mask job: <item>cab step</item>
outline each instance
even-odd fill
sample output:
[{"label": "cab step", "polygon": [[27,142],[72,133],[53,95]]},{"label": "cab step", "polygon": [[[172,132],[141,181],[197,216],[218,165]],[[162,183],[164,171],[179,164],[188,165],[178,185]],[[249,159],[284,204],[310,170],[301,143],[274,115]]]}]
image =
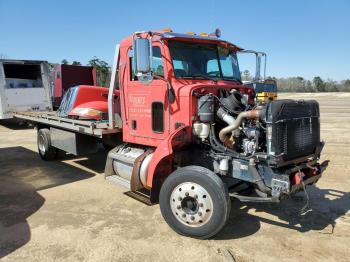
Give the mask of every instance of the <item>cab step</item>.
[{"label": "cab step", "polygon": [[149,205],[150,206],[155,204],[151,202],[150,197],[150,191],[146,189],[139,189],[141,190],[134,191],[130,191],[123,193],[126,195],[145,204]]},{"label": "cab step", "polygon": [[278,203],[279,201],[279,199],[275,197],[262,197],[248,196],[240,195],[236,193],[229,193],[230,197],[232,197],[236,198],[242,202],[248,202],[265,203]]}]

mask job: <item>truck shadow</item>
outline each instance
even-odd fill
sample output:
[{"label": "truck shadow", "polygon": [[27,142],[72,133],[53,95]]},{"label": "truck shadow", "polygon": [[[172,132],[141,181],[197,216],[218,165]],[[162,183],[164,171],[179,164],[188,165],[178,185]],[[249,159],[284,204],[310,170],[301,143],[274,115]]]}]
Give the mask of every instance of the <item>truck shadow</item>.
[{"label": "truck shadow", "polygon": [[350,209],[350,193],[331,189],[320,189],[316,187],[309,187],[307,190],[309,197],[309,203],[308,207],[304,213],[301,212],[306,203],[307,199],[302,191],[292,198],[288,199],[276,204],[250,203],[242,203],[236,199],[232,201],[231,214],[227,224],[223,230],[214,238],[219,240],[241,238],[254,234],[260,229],[261,223],[265,223],[294,230],[299,232],[316,231],[325,234],[332,234],[336,223],[336,219],[345,216]]},{"label": "truck shadow", "polygon": [[108,152],[101,147],[98,152],[91,154],[83,156],[77,156],[70,154],[65,154],[61,153],[58,159],[58,161],[67,160],[71,160],[76,163],[80,165],[97,173],[103,174],[105,166],[108,153]]},{"label": "truck shadow", "polygon": [[0,125],[1,125],[8,129],[15,130],[33,129],[33,126],[30,125],[22,121],[21,121],[14,119],[8,119],[4,120],[0,120]]},{"label": "truck shadow", "polygon": [[56,160],[62,162],[60,161],[65,161],[69,160],[79,165],[92,171],[101,174],[105,173],[104,172],[105,166],[108,153],[102,146],[98,149],[98,152],[85,155],[81,155],[77,156],[72,154],[61,151],[59,151],[58,156]]},{"label": "truck shadow", "polygon": [[13,252],[30,241],[31,233],[27,218],[32,215],[44,205],[45,199],[39,192],[42,190],[86,179],[93,177],[93,174],[74,167],[59,161],[45,162],[40,159],[37,153],[22,147],[10,147],[6,148],[0,148],[0,259],[5,256]]}]

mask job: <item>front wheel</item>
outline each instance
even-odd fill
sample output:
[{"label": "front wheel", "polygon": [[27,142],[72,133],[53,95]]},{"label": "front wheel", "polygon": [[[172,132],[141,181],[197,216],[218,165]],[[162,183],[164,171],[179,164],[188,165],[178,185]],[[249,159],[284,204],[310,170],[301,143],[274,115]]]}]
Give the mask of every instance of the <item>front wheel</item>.
[{"label": "front wheel", "polygon": [[181,235],[189,236],[202,239],[205,239],[215,235],[223,228],[229,216],[231,204],[229,195],[227,189],[221,179],[211,171],[205,168],[198,166],[187,166],[174,171],[163,183],[160,193],[160,200],[159,200],[161,212],[165,220],[171,228]]}]

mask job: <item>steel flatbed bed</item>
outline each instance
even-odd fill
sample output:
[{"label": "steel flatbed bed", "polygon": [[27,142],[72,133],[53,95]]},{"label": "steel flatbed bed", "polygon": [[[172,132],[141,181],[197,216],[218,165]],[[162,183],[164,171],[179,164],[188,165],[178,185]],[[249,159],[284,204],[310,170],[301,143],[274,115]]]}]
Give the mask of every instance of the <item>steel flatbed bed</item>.
[{"label": "steel flatbed bed", "polygon": [[33,123],[35,123],[53,127],[92,136],[100,138],[107,134],[111,134],[121,132],[121,129],[117,128],[110,129],[107,121],[100,122],[96,121],[86,120],[75,120],[61,117],[57,116],[56,112],[52,111],[46,112],[16,112],[14,115],[15,118],[27,121]]}]

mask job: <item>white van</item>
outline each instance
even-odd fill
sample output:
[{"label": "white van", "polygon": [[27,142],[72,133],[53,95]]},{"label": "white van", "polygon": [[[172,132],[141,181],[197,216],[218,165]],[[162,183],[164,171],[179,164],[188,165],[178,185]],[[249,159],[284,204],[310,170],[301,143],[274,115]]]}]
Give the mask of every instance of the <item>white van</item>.
[{"label": "white van", "polygon": [[16,60],[0,59],[0,119],[7,119],[12,118],[14,112],[39,111],[47,111],[52,110],[51,93],[48,62],[42,61]]}]

